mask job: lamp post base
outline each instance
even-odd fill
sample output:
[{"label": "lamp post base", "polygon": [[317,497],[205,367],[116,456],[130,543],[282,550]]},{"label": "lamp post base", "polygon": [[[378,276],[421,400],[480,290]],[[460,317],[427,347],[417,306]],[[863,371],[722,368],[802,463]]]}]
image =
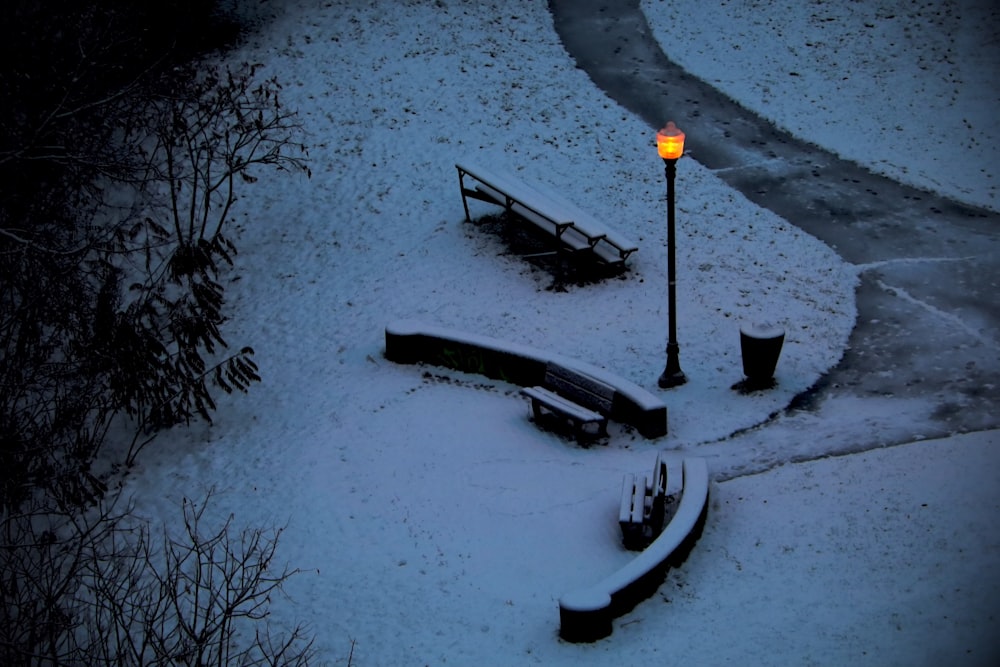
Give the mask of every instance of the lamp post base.
[{"label": "lamp post base", "polygon": [[678,355],[678,346],[674,343],[668,344],[666,367],[658,379],[658,387],[665,389],[683,385],[686,381],[686,377],[680,367]]},{"label": "lamp post base", "polygon": [[678,370],[674,372],[668,372],[666,369],[659,378],[657,383],[660,388],[664,389],[676,387],[686,383],[686,377],[682,371]]}]

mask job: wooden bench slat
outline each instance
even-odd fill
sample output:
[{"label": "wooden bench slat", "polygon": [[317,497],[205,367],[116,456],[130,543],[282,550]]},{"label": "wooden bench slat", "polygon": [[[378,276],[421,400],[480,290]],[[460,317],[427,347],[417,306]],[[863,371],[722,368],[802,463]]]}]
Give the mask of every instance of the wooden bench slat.
[{"label": "wooden bench slat", "polygon": [[[650,542],[656,539],[664,529],[668,482],[668,467],[666,454],[662,450],[657,456],[652,475],[647,477],[643,475],[637,476],[631,473],[624,474],[622,496],[619,517],[623,543],[628,549],[635,550],[642,549]],[[634,487],[633,496],[627,501],[625,487]]]},{"label": "wooden bench slat", "polygon": [[645,475],[640,475],[636,477],[635,488],[635,492],[633,498],[633,504],[631,512],[631,522],[636,523],[643,524],[646,516],[646,494],[645,494],[647,479]]},{"label": "wooden bench slat", "polygon": [[496,192],[507,195],[520,203],[525,207],[533,210],[537,213],[553,219],[553,222],[572,224],[572,219],[564,215],[543,195],[530,185],[514,177],[497,174],[479,167],[472,169],[460,165],[456,165],[463,171],[481,183]]},{"label": "wooden bench slat", "polygon": [[602,246],[607,246],[605,249],[610,253],[616,255],[622,260],[626,259],[629,255],[638,250],[638,246],[620,235],[609,231],[598,245],[598,249]]},{"label": "wooden bench slat", "polygon": [[626,238],[619,233],[609,229],[605,231],[604,239],[606,242],[612,245],[621,252],[629,253],[636,252],[638,248],[637,244]]},{"label": "wooden bench slat", "polygon": [[576,429],[577,438],[581,443],[585,437],[591,437],[596,434],[584,432],[583,426],[589,424],[598,424],[597,436],[605,436],[607,432],[608,417],[611,413],[616,389],[590,376],[562,366],[554,362],[548,362],[543,380],[544,386],[538,386],[522,388],[521,393],[532,399],[532,407],[536,420],[540,415],[540,408],[545,407],[548,411],[562,416],[572,421]]},{"label": "wooden bench slat", "polygon": [[607,246],[599,243],[590,250],[603,261],[609,264],[615,264],[623,262],[624,260],[622,253]]},{"label": "wooden bench slat", "polygon": [[506,198],[502,193],[488,185],[480,182],[476,184],[475,189],[481,193],[485,194],[496,203],[501,206],[506,206]]},{"label": "wooden bench slat", "polygon": [[606,418],[602,415],[577,404],[543,387],[524,387],[521,392],[533,399],[541,402],[550,408],[558,411],[566,416],[570,416],[583,423],[595,423],[604,421]]},{"label": "wooden bench slat", "polygon": [[613,397],[615,392],[615,388],[597,378],[585,373],[560,364],[549,362],[546,367],[546,378],[558,378],[586,388],[591,393],[609,398]]},{"label": "wooden bench slat", "polygon": [[570,200],[566,199],[564,195],[541,183],[535,183],[532,187],[549,202],[550,209],[557,212],[563,218],[571,220],[576,228],[583,234],[589,237],[598,239],[606,237],[607,232],[605,226],[601,224],[592,216],[586,213]]},{"label": "wooden bench slat", "polygon": [[532,187],[551,200],[553,206],[559,210],[563,217],[573,221],[573,225],[585,235],[595,241],[603,240],[615,248],[614,252],[629,254],[638,250],[638,246],[618,232],[609,228],[598,220],[591,214],[585,211],[573,202],[565,198],[561,193],[541,184],[536,184]]},{"label": "wooden bench slat", "polygon": [[546,385],[550,386],[558,392],[605,414],[611,413],[616,389],[590,376],[556,364],[549,364],[546,369],[545,380]]},{"label": "wooden bench slat", "polygon": [[589,375],[562,366],[554,362],[548,362],[543,380],[544,386],[523,387],[520,393],[532,399],[532,408],[536,418],[540,417],[540,410],[543,406],[549,411],[562,416],[574,422],[578,440],[582,441],[585,435],[592,436],[594,433],[585,433],[582,427],[587,424],[597,424],[599,437],[607,434],[608,417],[611,413],[616,392],[615,388]]},{"label": "wooden bench slat", "polygon": [[638,481],[633,473],[626,473],[623,478],[619,517],[619,522],[624,546],[631,550],[644,548],[645,544],[645,526],[643,520],[645,481],[642,477]]},{"label": "wooden bench slat", "polygon": [[654,539],[663,530],[666,502],[666,494],[668,479],[668,467],[662,451],[656,457],[653,475],[650,480],[650,487],[651,505],[647,521],[649,525]]},{"label": "wooden bench slat", "polygon": [[468,196],[480,198],[477,193],[481,193],[497,204],[503,206],[555,236],[572,249],[578,251],[590,249],[596,257],[609,264],[622,263],[633,252],[638,251],[638,246],[581,209],[557,191],[541,184],[528,184],[512,176],[497,173],[479,166],[468,163],[456,163],[461,182],[463,173],[478,182],[474,190],[462,188],[463,197]]},{"label": "wooden bench slat", "polygon": [[561,225],[556,225],[549,219],[543,217],[530,210],[525,208],[518,204],[514,204],[510,207],[514,212],[552,234],[561,240],[573,249],[578,251],[590,249],[591,247],[587,240],[579,236],[579,233],[574,230],[571,223],[565,223]]},{"label": "wooden bench slat", "polygon": [[[555,222],[560,219],[554,215],[545,217],[516,202],[509,206],[513,212],[563,241],[574,250],[579,251],[592,249],[592,245],[589,240],[578,233],[571,222]],[[481,183],[476,185],[476,190],[484,194],[500,206],[507,207],[508,203],[505,195],[489,186]]]},{"label": "wooden bench slat", "polygon": [[635,487],[635,475],[632,473],[626,473],[623,477],[623,482],[621,495],[619,519],[619,523],[623,524],[623,530],[626,525],[632,522],[632,510]]}]

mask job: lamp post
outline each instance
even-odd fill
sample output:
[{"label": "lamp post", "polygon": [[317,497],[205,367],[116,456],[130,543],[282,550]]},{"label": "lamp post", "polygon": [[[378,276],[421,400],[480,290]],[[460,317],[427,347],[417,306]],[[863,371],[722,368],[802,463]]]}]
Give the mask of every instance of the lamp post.
[{"label": "lamp post", "polygon": [[685,134],[671,121],[657,133],[657,146],[659,155],[664,160],[667,185],[667,203],[668,207],[667,226],[668,266],[668,340],[666,348],[667,359],[665,368],[658,380],[658,386],[665,389],[681,385],[686,382],[686,377],[680,367],[679,358],[679,347],[676,337],[676,295],[675,250],[674,182],[676,173],[676,161],[682,156]]}]

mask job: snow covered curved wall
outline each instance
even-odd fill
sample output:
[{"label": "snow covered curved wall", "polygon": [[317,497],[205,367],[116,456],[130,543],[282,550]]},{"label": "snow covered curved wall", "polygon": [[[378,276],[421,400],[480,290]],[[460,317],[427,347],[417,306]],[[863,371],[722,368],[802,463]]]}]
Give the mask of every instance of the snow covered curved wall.
[{"label": "snow covered curved wall", "polygon": [[701,458],[686,458],[683,462],[683,489],[680,503],[676,512],[661,534],[639,555],[620,569],[588,588],[566,594],[560,600],[560,636],[570,642],[592,642],[612,634],[612,620],[627,612],[658,589],[668,568],[682,563],[701,532],[707,515],[708,485],[709,481],[706,461]]},{"label": "snow covered curved wall", "polygon": [[552,362],[581,371],[616,388],[610,419],[635,427],[645,438],[655,439],[667,434],[667,407],[661,400],[637,385],[597,367],[553,353],[549,353],[526,346],[479,335],[460,332],[412,321],[398,321],[385,328],[386,358],[397,363],[413,363],[424,362],[482,375],[522,386],[542,385],[546,363]]}]

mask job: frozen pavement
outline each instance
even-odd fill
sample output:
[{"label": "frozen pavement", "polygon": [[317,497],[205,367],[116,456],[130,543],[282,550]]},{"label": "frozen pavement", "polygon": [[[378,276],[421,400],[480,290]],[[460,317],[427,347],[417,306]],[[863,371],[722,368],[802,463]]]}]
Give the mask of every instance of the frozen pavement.
[{"label": "frozen pavement", "polygon": [[[637,0],[611,3],[601,0],[551,0],[557,31],[570,55],[603,91],[656,129],[672,118],[687,133],[686,152],[752,201],[774,212],[825,242],[859,269],[858,321],[843,359],[811,393],[764,427],[738,435],[747,450],[774,449],[774,462],[787,460],[787,442],[808,435],[829,440],[828,452],[838,453],[1000,427],[997,397],[1000,384],[1000,313],[996,295],[1000,282],[1000,214],[949,200],[887,179],[783,132],[669,61],[653,36]],[[814,425],[837,424],[836,432],[812,433]],[[746,472],[736,460],[726,475]],[[678,337],[684,354],[683,320]],[[681,291],[685,276],[678,277]]]}]

